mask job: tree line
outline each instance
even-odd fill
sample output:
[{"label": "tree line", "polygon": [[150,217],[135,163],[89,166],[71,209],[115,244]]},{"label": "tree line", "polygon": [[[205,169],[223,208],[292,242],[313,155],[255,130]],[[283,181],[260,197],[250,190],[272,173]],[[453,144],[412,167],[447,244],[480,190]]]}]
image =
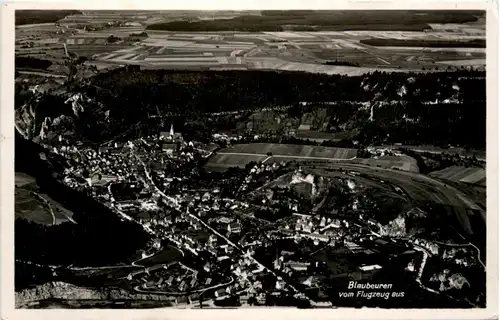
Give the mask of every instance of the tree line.
[{"label": "tree line", "polygon": [[[168,71],[164,70],[136,71],[115,70],[105,75],[96,76],[93,81],[98,87],[108,88],[113,94],[99,95],[100,102],[110,108],[114,119],[119,121],[117,128],[139,122],[150,123],[148,115],[161,113],[161,115],[176,114],[188,119],[206,122],[206,112],[232,112],[240,110],[255,110],[280,106],[290,106],[301,116],[308,107],[301,105],[300,101],[314,102],[326,108],[331,119],[330,127],[350,126],[361,131],[354,139],[366,144],[388,141],[406,143],[428,143],[438,145],[455,144],[484,149],[486,138],[486,89],[485,72],[475,71],[442,72],[425,74],[406,74],[377,72],[359,77],[350,77],[339,75],[325,75],[296,72],[233,71],[223,72]],[[367,122],[370,110],[363,107],[362,102],[382,102],[374,108],[374,122]],[[439,99],[450,98],[447,102],[435,102]],[[97,96],[97,92],[91,90],[88,94]],[[406,93],[401,95],[403,86]],[[90,117],[96,113],[89,112]],[[326,103],[337,103],[330,106]]]},{"label": "tree line", "polygon": [[82,12],[77,10],[15,10],[15,25],[33,24],[46,23],[56,22],[61,19],[67,16],[72,15],[82,14]]},{"label": "tree line", "polygon": [[369,12],[356,10],[351,11],[301,10],[289,10],[285,11],[275,10],[265,10],[259,15],[253,15],[247,14],[228,19],[198,20],[181,20],[152,24],[146,28],[150,30],[193,31],[203,32],[208,31],[239,31],[248,32],[271,31],[300,30],[383,30],[406,31],[421,31],[430,28],[428,23],[462,23],[477,20],[475,13],[460,11],[435,11],[422,14],[415,11],[400,10],[392,11],[385,10]]}]

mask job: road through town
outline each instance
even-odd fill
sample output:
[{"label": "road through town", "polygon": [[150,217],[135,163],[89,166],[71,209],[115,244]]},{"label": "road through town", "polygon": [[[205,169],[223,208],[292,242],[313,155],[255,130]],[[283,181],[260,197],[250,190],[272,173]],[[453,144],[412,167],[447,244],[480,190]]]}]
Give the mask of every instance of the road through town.
[{"label": "road through town", "polygon": [[[183,212],[179,204],[176,199],[167,195],[158,188],[151,177],[144,162],[140,158],[136,156],[136,158],[142,165],[144,169],[145,176],[157,193],[167,201],[172,207],[181,212]],[[210,226],[201,219],[195,215],[189,212],[189,208],[185,213],[186,214],[198,222],[215,235],[223,240],[238,251],[243,253],[243,250],[229,239]],[[260,262],[251,255],[247,254],[243,255],[262,268],[267,270],[277,278],[282,278],[272,269],[267,267]],[[286,284],[296,293],[304,294],[300,291],[296,287],[289,283]],[[310,302],[315,303],[311,299]]]}]

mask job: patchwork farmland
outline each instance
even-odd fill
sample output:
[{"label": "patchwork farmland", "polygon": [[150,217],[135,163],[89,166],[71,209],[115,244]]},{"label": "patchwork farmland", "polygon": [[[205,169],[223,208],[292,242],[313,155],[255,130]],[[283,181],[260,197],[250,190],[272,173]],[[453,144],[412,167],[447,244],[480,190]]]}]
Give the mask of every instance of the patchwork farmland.
[{"label": "patchwork farmland", "polygon": [[[463,25],[433,24],[425,31],[301,31],[255,32],[222,31],[218,32],[190,32],[154,30],[147,29],[149,24],[170,21],[175,18],[161,12],[134,11],[126,12],[101,12],[89,11],[79,15],[69,16],[55,23],[16,26],[16,55],[59,61],[64,54],[63,44],[67,44],[69,51],[91,60],[86,63],[96,65],[100,69],[121,65],[138,65],[146,69],[202,69],[206,70],[253,69],[300,71],[330,74],[358,75],[382,69],[389,72],[408,71],[431,71],[462,67],[466,65],[481,67],[485,65],[485,48],[470,48],[457,46],[448,48],[376,46],[363,43],[368,40],[422,41],[462,40],[485,41],[485,30],[480,25],[471,23]],[[230,12],[221,13],[222,16],[212,17],[208,12],[202,17],[191,17],[192,13],[183,13],[187,17],[199,19],[211,19],[235,16]],[[144,36],[136,37],[144,32]]]},{"label": "patchwork farmland", "polygon": [[[462,51],[453,48],[415,51],[404,48],[394,48],[374,47],[362,44],[355,37],[347,39],[336,39],[334,35],[318,35],[314,32],[296,32],[250,33],[171,33],[147,30],[148,38],[138,43],[133,44],[131,50],[117,51],[115,56],[104,55],[98,56],[97,60],[115,63],[137,64],[149,68],[190,68],[221,69],[273,69],[295,71],[305,71],[330,74],[336,73],[354,75],[374,71],[378,68],[383,68],[388,71],[411,70],[420,70],[424,68],[445,68],[456,63],[471,60],[476,64],[484,59],[484,50]],[[331,60],[337,61],[338,65],[324,64]],[[347,66],[342,63],[350,63],[358,66]]]},{"label": "patchwork farmland", "polygon": [[450,166],[450,167],[437,171],[430,173],[431,176],[437,177],[442,179],[471,184],[475,184],[483,186],[486,186],[486,173],[485,169],[479,168],[470,168],[459,166]]},{"label": "patchwork farmland", "polygon": [[41,224],[48,225],[55,225],[70,221],[70,222],[74,222],[72,218],[73,213],[65,208],[59,203],[51,198],[47,195],[38,192],[35,180],[33,177],[20,173],[16,172],[15,179],[15,216],[21,218]]}]

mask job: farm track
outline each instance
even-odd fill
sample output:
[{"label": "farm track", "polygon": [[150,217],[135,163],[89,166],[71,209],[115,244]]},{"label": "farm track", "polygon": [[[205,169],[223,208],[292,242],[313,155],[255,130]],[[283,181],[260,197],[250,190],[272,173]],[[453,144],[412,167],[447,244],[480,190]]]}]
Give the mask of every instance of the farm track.
[{"label": "farm track", "polygon": [[218,152],[217,154],[226,155],[232,155],[253,156],[259,156],[264,157],[266,162],[267,161],[273,157],[281,158],[294,159],[303,159],[318,160],[343,161],[341,160],[348,161],[356,159],[356,157],[348,158],[334,158],[322,157],[302,156],[280,155],[278,154],[274,156],[269,156],[265,154],[243,153]]},{"label": "farm track", "polygon": [[357,151],[354,149],[317,146],[288,144],[266,143],[249,143],[247,144],[236,144],[224,149],[219,150],[218,154],[237,154],[249,156],[254,155],[266,157],[270,155],[280,158],[291,158],[319,160],[352,159],[356,158]]},{"label": "farm track", "polygon": [[67,78],[68,77],[64,75],[60,75],[52,73],[44,72],[26,71],[18,71],[20,74],[31,75],[47,77],[63,78]]}]

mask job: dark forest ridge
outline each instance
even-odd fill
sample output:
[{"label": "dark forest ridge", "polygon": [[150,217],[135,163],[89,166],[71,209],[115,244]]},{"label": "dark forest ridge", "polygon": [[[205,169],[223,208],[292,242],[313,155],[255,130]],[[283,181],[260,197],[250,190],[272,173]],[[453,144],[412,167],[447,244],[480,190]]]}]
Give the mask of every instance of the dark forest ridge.
[{"label": "dark forest ridge", "polygon": [[204,20],[188,19],[148,25],[147,29],[154,30],[187,31],[274,31],[294,30],[299,31],[338,30],[389,30],[412,31],[422,31],[430,28],[429,23],[464,23],[477,21],[479,16],[485,15],[480,11],[411,11],[389,10],[385,11],[355,10],[340,10],[332,11],[328,10],[308,11],[292,11],[262,11],[260,15],[243,15],[228,19]]},{"label": "dark forest ridge", "polygon": [[16,10],[15,19],[15,25],[35,24],[44,23],[53,23],[67,16],[72,15],[82,14],[82,12],[77,10]]},{"label": "dark forest ridge", "polygon": [[[357,77],[334,76],[297,72],[236,71],[206,72],[151,70],[134,71],[123,68],[93,77],[91,85],[78,89],[91,99],[77,119],[79,132],[87,141],[102,142],[117,136],[145,134],[150,131],[157,131],[160,119],[152,116],[159,116],[163,119],[180,117],[191,121],[204,120],[209,112],[217,113],[251,111],[255,112],[266,108],[291,107],[288,112],[291,119],[305,112],[308,107],[298,104],[302,101],[313,103],[316,107],[327,108],[334,120],[328,127],[338,128],[346,126],[360,131],[353,138],[364,145],[387,143],[452,145],[483,149],[485,140],[485,88],[484,71],[437,72],[431,74],[378,72]],[[50,94],[42,97],[37,104],[37,115],[41,119],[72,113],[64,102],[66,98]],[[16,89],[16,107],[20,107],[30,99],[29,91],[20,84]],[[207,124],[200,127],[183,128],[184,132],[191,131],[195,136],[209,129],[212,124]],[[228,131],[233,129],[230,124],[235,125],[234,119],[228,119]],[[352,147],[352,145],[340,143],[335,147]],[[103,120],[108,109],[110,115],[107,121]],[[42,123],[38,123],[35,132],[39,131]],[[372,108],[374,117],[369,121]],[[443,127],[441,123],[449,123],[448,127]],[[442,97],[436,102],[436,96]]]},{"label": "dark forest ridge", "polygon": [[405,47],[417,47],[440,48],[486,48],[486,40],[480,39],[471,40],[467,41],[459,40],[421,40],[407,39],[403,40],[399,39],[364,39],[359,41],[360,43],[374,46],[382,46]]}]

